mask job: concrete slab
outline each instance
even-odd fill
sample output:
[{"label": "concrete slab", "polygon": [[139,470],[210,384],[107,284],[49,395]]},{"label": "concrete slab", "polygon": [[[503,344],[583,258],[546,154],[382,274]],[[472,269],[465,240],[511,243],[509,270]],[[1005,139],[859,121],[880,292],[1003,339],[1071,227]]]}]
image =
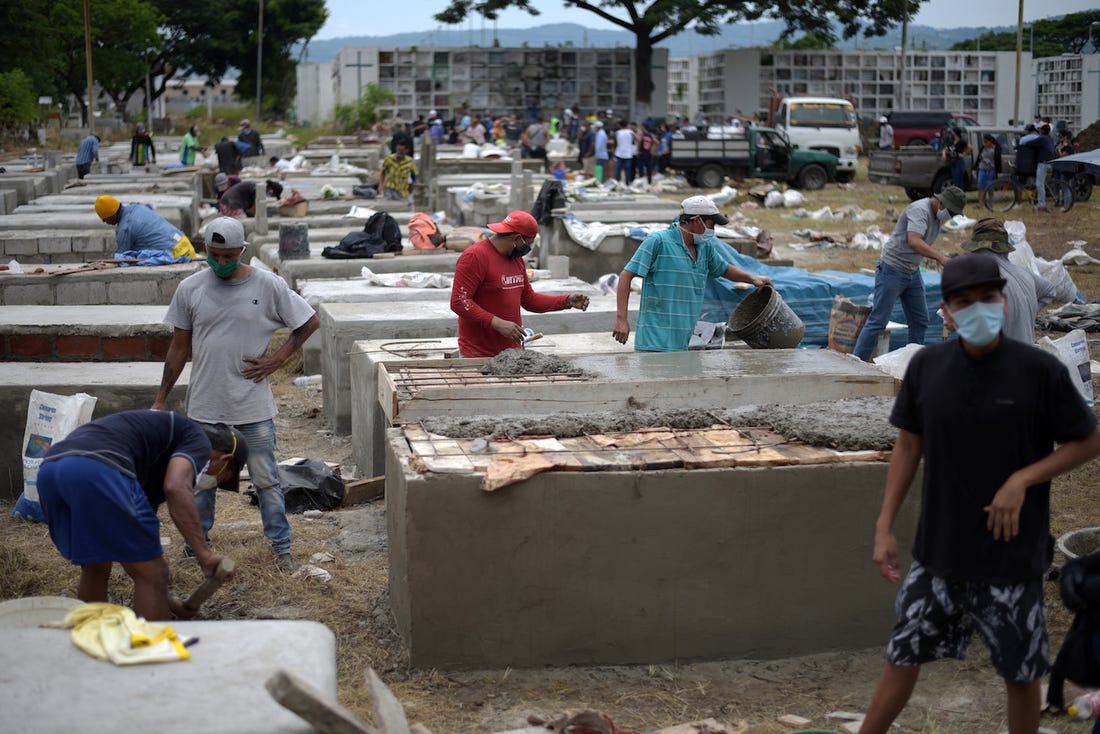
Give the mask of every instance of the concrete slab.
[{"label": "concrete slab", "polygon": [[0,188],[17,191],[17,204],[25,204],[40,196],[44,196],[52,193],[52,179],[44,173],[25,173],[11,172],[0,174]]},{"label": "concrete slab", "polygon": [[[27,628],[0,630],[0,642],[8,659],[21,661],[18,665],[4,665],[0,671],[0,683],[8,702],[0,711],[0,731],[77,732],[84,734],[112,734],[119,731],[155,731],[165,734],[304,734],[315,731],[304,720],[276,703],[263,686],[268,677],[280,669],[292,673],[329,696],[336,697],[335,637],[330,630],[315,621],[252,621],[178,621],[171,624],[179,634],[199,638],[187,662],[150,665],[115,666],[88,656],[71,643],[69,630]],[[82,682],[77,686],[57,685],[58,670]]]},{"label": "concrete slab", "polygon": [[[14,501],[22,490],[22,445],[31,390],[36,389],[57,394],[68,395],[84,392],[97,398],[94,418],[125,410],[149,408],[155,398],[163,370],[162,362],[97,363],[64,363],[36,364],[13,362],[0,362],[0,414],[9,417],[0,424],[0,496]],[[183,400],[189,380],[190,368],[189,363],[181,375],[168,408],[183,412]],[[8,730],[0,724],[0,731]]]},{"label": "concrete slab", "polygon": [[[351,431],[353,452],[361,475],[367,477],[385,474],[385,430],[389,426],[378,402],[378,366],[383,363],[392,367],[408,362],[443,359],[458,348],[456,337],[400,341],[386,340],[361,340],[353,343],[350,359],[351,398]],[[609,336],[609,332],[595,333],[555,334],[533,342],[527,348],[538,352],[566,356],[586,354],[624,354],[633,352],[632,344],[622,345]]]},{"label": "concrete slab", "polygon": [[[452,337],[457,335],[457,318],[446,302],[429,301],[417,303],[378,303],[368,304],[338,303],[322,304],[318,311],[323,342],[322,363],[324,416],[338,433],[347,434],[351,427],[350,393],[351,389],[349,356],[354,342],[366,339],[387,340]],[[592,296],[588,311],[568,310],[541,314],[523,313],[523,325],[550,336],[563,333],[610,332],[614,319],[616,307],[614,296]],[[638,310],[638,296],[632,296],[629,310],[633,322]]]},{"label": "concrete slab", "polygon": [[80,265],[45,266],[47,274],[14,274],[10,272],[0,272],[0,305],[26,305],[59,306],[123,304],[146,305],[168,305],[180,281],[204,267],[204,263],[191,263],[156,266],[113,267],[109,269],[61,274]]},{"label": "concrete slab", "polygon": [[0,189],[0,215],[4,215],[11,214],[18,205],[18,192],[14,189]]},{"label": "concrete slab", "polygon": [[[754,405],[787,404],[877,396],[892,397],[896,391],[895,379],[874,366],[830,350],[754,350],[748,349],[576,356],[570,361],[582,375],[566,383],[548,380],[539,381],[529,376],[484,378],[477,369],[472,380],[453,372],[446,387],[421,386],[416,377],[431,378],[415,364],[397,366],[391,375],[384,368],[379,377],[379,400],[387,418],[396,423],[414,422],[426,417],[503,414],[518,400],[527,414],[618,411],[639,408],[666,410],[683,409],[728,409]],[[441,368],[423,368],[438,373]]]},{"label": "concrete slab", "polygon": [[284,261],[278,258],[278,244],[268,244],[260,248],[261,260],[283,277],[292,289],[297,289],[302,281],[309,280],[360,277],[363,266],[369,266],[372,271],[379,273],[406,272],[414,270],[428,272],[453,272],[460,253],[449,251],[421,251],[410,249],[398,254],[386,254],[367,259],[341,260],[324,258],[313,252],[314,244],[311,238],[311,254],[309,258]]},{"label": "concrete slab", "polygon": [[[91,208],[88,213],[68,213],[63,215],[56,213],[27,213],[13,214],[0,217],[0,231],[25,230],[48,227],[55,230],[82,230],[83,232],[114,231],[114,228],[101,221]],[[166,218],[176,226],[180,226],[180,216],[170,210],[166,214]]]},{"label": "concrete slab", "polygon": [[98,306],[6,306],[0,309],[0,360],[16,362],[81,362],[163,360],[172,334],[172,329],[162,322],[168,306],[122,305]]},{"label": "concrete slab", "polygon": [[0,260],[4,263],[13,258],[22,263],[75,263],[98,259],[111,259],[116,249],[114,228],[104,227],[95,231],[61,230],[43,229],[39,227],[32,230],[12,230],[0,231]]},{"label": "concrete slab", "polygon": [[[878,646],[892,625],[894,588],[884,583],[871,562],[872,533],[887,472],[887,462],[843,462],[808,466],[543,473],[491,493],[479,489],[480,474],[419,474],[411,467],[412,452],[402,429],[389,429],[386,489],[391,605],[414,666],[449,669],[657,663],[709,659],[786,657]],[[919,492],[911,491],[894,527],[904,556],[913,538]]]}]

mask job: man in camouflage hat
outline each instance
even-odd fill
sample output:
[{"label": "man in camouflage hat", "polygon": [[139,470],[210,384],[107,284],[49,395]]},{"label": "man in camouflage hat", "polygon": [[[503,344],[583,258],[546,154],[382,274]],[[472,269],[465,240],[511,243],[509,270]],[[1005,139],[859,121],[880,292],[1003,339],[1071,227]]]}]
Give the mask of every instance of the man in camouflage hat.
[{"label": "man in camouflage hat", "polygon": [[962,246],[965,251],[995,258],[1001,275],[1006,281],[1004,291],[1007,302],[1007,309],[1002,330],[1005,336],[1029,344],[1035,344],[1034,328],[1038,311],[1054,299],[1055,289],[1049,281],[1010,261],[1009,253],[1015,250],[1001,221],[994,218],[986,218],[979,221],[973,231],[972,239]]}]

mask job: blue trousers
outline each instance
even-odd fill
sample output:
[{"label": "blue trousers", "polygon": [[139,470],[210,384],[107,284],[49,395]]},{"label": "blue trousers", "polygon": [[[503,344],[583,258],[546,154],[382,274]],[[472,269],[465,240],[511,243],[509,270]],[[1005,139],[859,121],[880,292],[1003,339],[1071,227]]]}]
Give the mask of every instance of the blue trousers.
[{"label": "blue trousers", "polygon": [[908,343],[923,344],[929,320],[924,286],[919,269],[909,274],[890,267],[880,260],[877,264],[873,294],[872,310],[859,335],[854,350],[855,355],[865,361],[870,361],[879,337],[887,324],[895,304],[900,298],[908,327]]}]

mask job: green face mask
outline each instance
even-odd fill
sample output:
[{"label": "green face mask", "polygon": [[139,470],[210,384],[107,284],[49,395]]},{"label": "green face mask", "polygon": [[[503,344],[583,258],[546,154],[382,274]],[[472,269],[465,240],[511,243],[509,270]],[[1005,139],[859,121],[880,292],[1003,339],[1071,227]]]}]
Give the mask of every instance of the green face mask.
[{"label": "green face mask", "polygon": [[239,265],[239,258],[225,263],[218,263],[212,256],[208,255],[206,262],[217,277],[225,279],[230,277],[235,272]]}]

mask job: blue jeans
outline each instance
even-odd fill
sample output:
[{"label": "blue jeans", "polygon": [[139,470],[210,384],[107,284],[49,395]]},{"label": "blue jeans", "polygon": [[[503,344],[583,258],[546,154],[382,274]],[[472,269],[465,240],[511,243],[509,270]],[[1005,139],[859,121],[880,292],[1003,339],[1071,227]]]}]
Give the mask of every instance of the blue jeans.
[{"label": "blue jeans", "polygon": [[1050,163],[1038,163],[1036,171],[1036,180],[1037,202],[1038,207],[1046,207],[1046,194],[1045,185],[1051,169]]},{"label": "blue jeans", "polygon": [[[291,545],[291,530],[286,516],[284,496],[279,477],[275,455],[276,440],[274,423],[271,419],[255,423],[236,425],[246,439],[249,449],[248,468],[252,483],[258,495],[263,530],[276,555],[289,552]],[[216,489],[196,491],[195,499],[204,533],[209,543],[209,531],[214,525]]]},{"label": "blue jeans", "polygon": [[615,160],[616,164],[616,180],[622,179],[626,184],[630,184],[633,179],[633,158],[623,158],[616,156]]},{"label": "blue jeans", "polygon": [[905,273],[890,267],[880,260],[877,265],[873,295],[872,310],[858,337],[854,350],[855,355],[865,361],[870,361],[880,335],[889,321],[894,306],[900,297],[908,328],[908,343],[923,344],[929,320],[923,282],[919,269],[911,273]]}]

